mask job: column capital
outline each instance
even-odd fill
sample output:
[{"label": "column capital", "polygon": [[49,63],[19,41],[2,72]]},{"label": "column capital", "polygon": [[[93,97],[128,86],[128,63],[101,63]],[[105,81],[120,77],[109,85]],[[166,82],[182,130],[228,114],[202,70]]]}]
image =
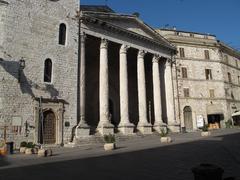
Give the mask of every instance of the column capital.
[{"label": "column capital", "polygon": [[147,52],[143,50],[139,50],[138,53],[138,60],[140,58],[144,58],[144,57],[146,53]]},{"label": "column capital", "polygon": [[123,44],[122,44],[120,48],[120,54],[125,53],[123,54],[127,53],[127,51],[130,47],[130,46]]},{"label": "column capital", "polygon": [[104,48],[107,49],[108,47],[108,40],[104,38],[102,38],[101,41],[100,49]]},{"label": "column capital", "polygon": [[167,58],[166,61],[166,66],[172,66],[172,60],[169,58]]},{"label": "column capital", "polygon": [[153,58],[152,59],[152,63],[158,63],[160,59],[160,56],[158,54],[154,54]]}]

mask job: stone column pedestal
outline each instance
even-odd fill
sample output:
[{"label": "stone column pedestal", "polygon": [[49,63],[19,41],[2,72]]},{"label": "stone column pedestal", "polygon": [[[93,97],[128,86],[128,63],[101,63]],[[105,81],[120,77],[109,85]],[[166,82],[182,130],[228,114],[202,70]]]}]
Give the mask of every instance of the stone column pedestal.
[{"label": "stone column pedestal", "polygon": [[180,124],[176,122],[174,123],[175,122],[171,122],[169,123],[168,124],[168,129],[172,132],[180,132]]},{"label": "stone column pedestal", "polygon": [[162,130],[166,131],[167,129],[167,124],[165,123],[157,123],[153,125],[154,130],[160,133],[161,131]]}]

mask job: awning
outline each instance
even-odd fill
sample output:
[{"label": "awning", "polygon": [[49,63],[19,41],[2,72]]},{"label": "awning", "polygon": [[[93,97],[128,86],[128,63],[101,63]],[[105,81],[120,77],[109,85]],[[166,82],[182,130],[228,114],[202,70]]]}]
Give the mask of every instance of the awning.
[{"label": "awning", "polygon": [[233,112],[232,117],[235,116],[240,116],[240,111],[234,113]]},{"label": "awning", "polygon": [[207,108],[207,114],[210,115],[219,114],[223,114],[222,105],[218,104],[214,104],[216,105],[208,105]]}]

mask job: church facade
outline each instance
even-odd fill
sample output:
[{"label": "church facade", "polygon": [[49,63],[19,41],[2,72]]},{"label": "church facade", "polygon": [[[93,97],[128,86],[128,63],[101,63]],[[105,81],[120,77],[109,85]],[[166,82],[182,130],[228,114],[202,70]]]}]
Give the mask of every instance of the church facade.
[{"label": "church facade", "polygon": [[39,2],[32,0],[27,2],[11,0],[0,0],[0,72],[1,76],[0,83],[0,108],[1,138],[15,142],[16,146],[22,141],[31,141],[35,143],[63,145],[78,138],[93,136],[98,133],[102,135],[110,133],[120,133],[124,135],[131,135],[140,132],[144,134],[150,134],[155,131],[168,127],[173,131],[179,131],[179,124],[176,120],[172,76],[172,64],[176,48],[164,38],[134,15],[117,14],[107,7],[103,6],[81,6],[81,12],[79,2],[75,0],[65,1],[61,0],[57,1],[46,0]]}]

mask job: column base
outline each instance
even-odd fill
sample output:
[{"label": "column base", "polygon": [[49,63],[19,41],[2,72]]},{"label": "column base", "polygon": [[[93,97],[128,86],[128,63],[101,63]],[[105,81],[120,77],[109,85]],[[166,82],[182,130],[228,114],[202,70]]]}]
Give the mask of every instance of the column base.
[{"label": "column base", "polygon": [[180,132],[180,124],[178,123],[169,123],[168,125],[168,129],[172,132]]},{"label": "column base", "polygon": [[98,125],[97,129],[100,134],[103,135],[114,134],[114,125],[113,125],[109,123],[105,123],[107,124],[102,124]]},{"label": "column base", "polygon": [[152,126],[149,122],[148,124],[139,124],[137,127],[138,130],[143,134],[152,134]]},{"label": "column base", "polygon": [[125,135],[130,135],[134,134],[133,130],[134,132],[134,125],[129,123],[125,123],[127,124],[119,124],[118,126],[118,130],[124,134]]},{"label": "column base", "polygon": [[88,137],[90,134],[90,126],[84,123],[85,124],[79,124],[76,129],[75,132],[75,134],[77,138],[82,137]]},{"label": "column base", "polygon": [[167,128],[167,124],[165,123],[160,123],[155,125],[154,123],[153,127],[155,131],[161,133],[161,130],[164,130],[166,133]]}]

